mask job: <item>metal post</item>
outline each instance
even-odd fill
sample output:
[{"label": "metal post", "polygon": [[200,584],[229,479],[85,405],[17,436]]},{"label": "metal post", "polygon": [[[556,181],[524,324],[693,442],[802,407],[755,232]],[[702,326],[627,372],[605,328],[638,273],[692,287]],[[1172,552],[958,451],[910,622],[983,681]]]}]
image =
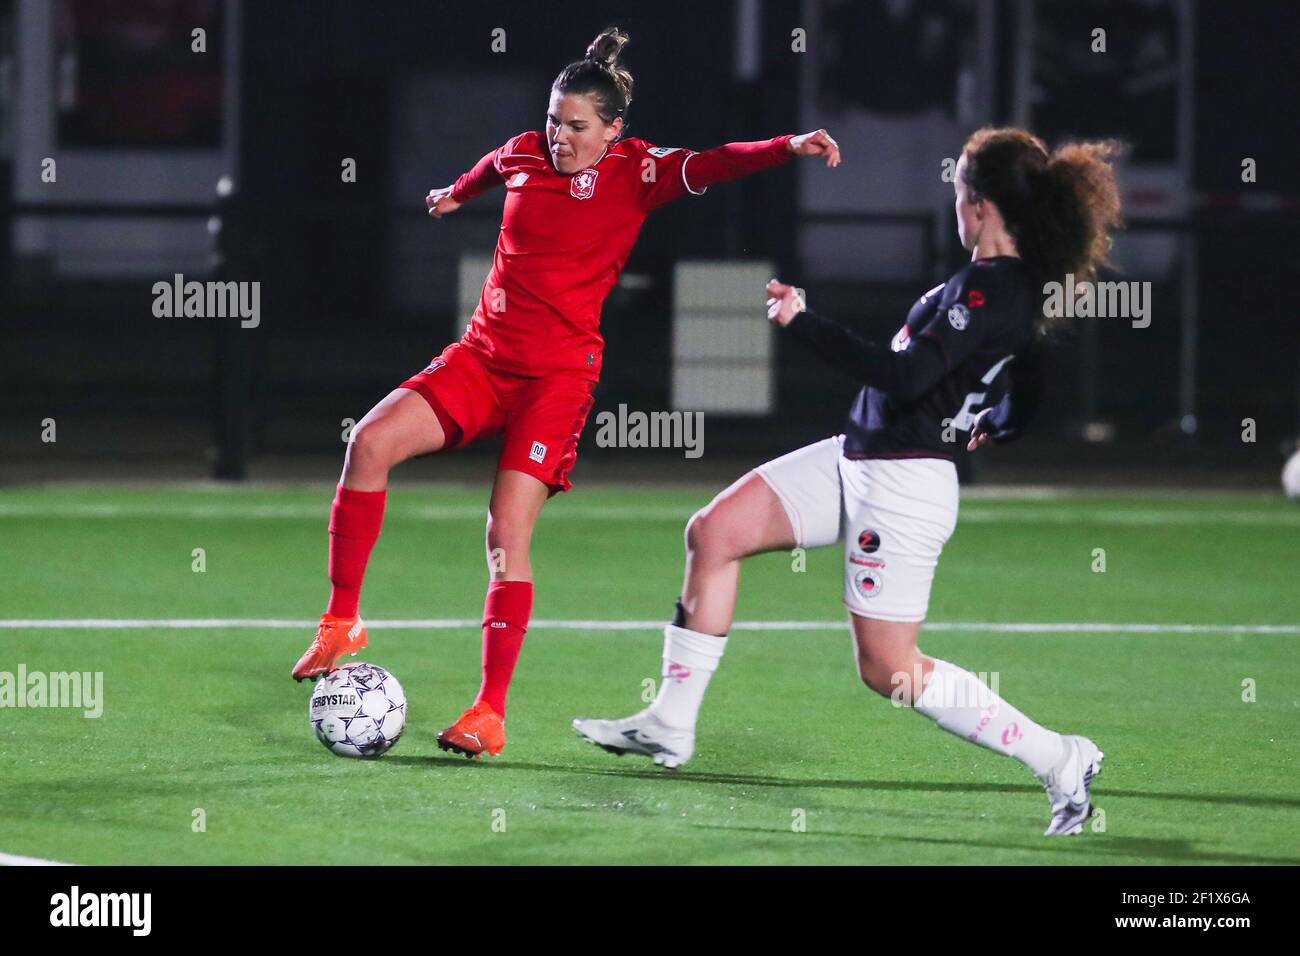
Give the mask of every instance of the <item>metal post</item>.
[{"label": "metal post", "polygon": [[1180,274],[1180,311],[1179,408],[1179,427],[1182,433],[1190,437],[1195,436],[1198,430],[1197,407],[1198,316],[1197,301],[1197,270],[1199,237],[1193,229],[1183,232]]},{"label": "metal post", "polygon": [[[1081,318],[1081,348],[1082,352],[1080,365],[1083,373],[1081,382],[1082,418],[1085,437],[1097,433],[1091,429],[1099,423],[1097,403],[1098,355],[1098,319],[1094,317]],[[1067,295],[1074,296],[1074,289],[1067,290]]]},{"label": "metal post", "polygon": [[[44,0],[20,0],[17,7],[18,75],[14,138],[14,196],[18,204],[46,201],[58,196],[56,185],[41,182],[42,163],[45,158],[55,159],[56,127],[54,78],[55,60],[56,6]],[[17,216],[14,221],[12,240],[15,263],[22,263],[51,253],[53,226],[47,219]]]},{"label": "metal post", "polygon": [[[213,420],[213,433],[215,448],[213,477],[218,480],[241,481],[246,479],[249,447],[249,383],[248,336],[256,331],[243,329],[238,320],[214,319],[216,396]],[[237,198],[232,180],[224,176],[218,185],[215,211],[209,225],[214,244],[213,281],[239,281],[245,277],[239,256],[245,240],[245,230],[237,209]]]},{"label": "metal post", "polygon": [[997,53],[997,24],[998,12],[994,0],[978,0],[976,7],[976,44],[974,116],[966,118],[969,125],[984,125],[995,122],[996,101]]},{"label": "metal post", "polygon": [[1019,0],[1016,9],[1017,32],[1015,58],[1013,121],[1016,126],[1029,129],[1032,121],[1033,106],[1032,102],[1036,27],[1036,19],[1033,0]]},{"label": "metal post", "polygon": [[[210,222],[213,242],[213,279],[220,281],[248,281],[249,243],[251,238],[238,193],[240,113],[240,46],[242,10],[240,0],[230,0],[225,7],[223,30],[224,83],[223,106],[223,154],[226,173],[217,185],[215,212]],[[246,480],[251,443],[249,336],[258,331],[242,328],[239,321],[216,320],[215,364],[216,396],[213,418],[214,461],[213,476],[218,480]]]},{"label": "metal post", "polygon": [[[1185,436],[1194,437],[1198,432],[1197,407],[1198,310],[1197,276],[1198,235],[1194,228],[1183,233],[1180,284],[1181,323],[1179,379],[1179,428]],[[1180,6],[1179,28],[1178,158],[1187,194],[1194,195],[1194,101],[1195,67],[1194,4],[1189,0],[1185,0]],[[1189,217],[1195,223],[1195,211],[1191,210]]]}]

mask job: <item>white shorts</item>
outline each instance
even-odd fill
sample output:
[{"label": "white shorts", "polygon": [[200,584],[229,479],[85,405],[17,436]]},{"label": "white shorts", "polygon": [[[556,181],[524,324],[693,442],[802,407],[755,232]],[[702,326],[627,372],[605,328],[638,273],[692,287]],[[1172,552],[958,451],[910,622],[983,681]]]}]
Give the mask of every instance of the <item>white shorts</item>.
[{"label": "white shorts", "polygon": [[755,468],[782,502],[799,547],[816,548],[844,541],[844,606],[855,615],[891,621],[920,622],[926,617],[932,580],[942,548],[954,530],[958,512],[958,481],[954,463],[944,459],[930,458],[853,460],[842,457],[843,434],[805,447]]}]

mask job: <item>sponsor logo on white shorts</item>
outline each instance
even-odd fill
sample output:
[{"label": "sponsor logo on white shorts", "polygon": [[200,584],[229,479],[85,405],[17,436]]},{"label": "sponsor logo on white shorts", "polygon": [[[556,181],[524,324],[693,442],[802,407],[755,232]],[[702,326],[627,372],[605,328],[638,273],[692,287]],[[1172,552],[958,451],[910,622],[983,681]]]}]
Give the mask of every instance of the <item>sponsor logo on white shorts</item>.
[{"label": "sponsor logo on white shorts", "polygon": [[855,573],[854,582],[857,593],[864,598],[872,598],[878,595],[883,589],[883,575],[879,569],[864,569]]},{"label": "sponsor logo on white shorts", "polygon": [[539,441],[533,441],[529,457],[532,460],[539,463],[543,463],[547,450],[547,446]]}]

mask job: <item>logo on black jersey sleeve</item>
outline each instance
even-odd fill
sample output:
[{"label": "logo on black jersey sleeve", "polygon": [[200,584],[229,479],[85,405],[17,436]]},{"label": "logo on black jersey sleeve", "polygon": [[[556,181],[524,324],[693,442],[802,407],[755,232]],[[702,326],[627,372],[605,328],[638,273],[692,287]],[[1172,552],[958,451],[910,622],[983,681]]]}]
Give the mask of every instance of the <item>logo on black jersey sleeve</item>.
[{"label": "logo on black jersey sleeve", "polygon": [[968,327],[970,318],[970,309],[978,308],[984,306],[986,302],[985,294],[979,289],[971,289],[966,292],[966,303],[956,303],[948,310],[948,320],[953,329],[957,331],[963,331]]}]

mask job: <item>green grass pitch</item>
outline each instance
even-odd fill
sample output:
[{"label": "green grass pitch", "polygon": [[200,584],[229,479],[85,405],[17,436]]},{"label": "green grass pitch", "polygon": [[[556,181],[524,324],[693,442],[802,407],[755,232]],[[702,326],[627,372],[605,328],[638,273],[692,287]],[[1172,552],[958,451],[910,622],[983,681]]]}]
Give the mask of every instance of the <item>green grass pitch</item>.
[{"label": "green grass pitch", "polygon": [[[438,751],[433,736],[469,703],[478,684],[478,629],[396,630],[375,623],[363,657],[393,670],[408,691],[411,720],[397,748],[377,762],[334,758],[315,739],[306,720],[309,687],[288,677],[313,628],[0,628],[0,670],[103,672],[104,715],[90,720],[74,709],[0,709],[0,853],[92,864],[127,863],[1108,864],[1300,863],[1300,632],[1300,509],[1278,497],[1140,493],[1031,498],[970,496],[936,574],[932,622],[1283,625],[1279,632],[1108,633],[923,631],[922,648],[976,671],[999,672],[1001,694],[1044,725],[1093,737],[1108,755],[1095,795],[1102,812],[1077,839],[1046,840],[1047,800],[1021,765],[950,737],[921,716],[895,708],[857,683],[846,629],[736,632],[703,706],[695,760],[674,774],[633,756],[615,758],[577,739],[568,726],[573,716],[622,716],[642,706],[643,681],[659,677],[660,631],[532,630],[511,692],[507,748],[501,758],[470,762]],[[326,598],[324,529],[331,487],[85,487],[12,488],[0,494],[0,619],[315,619]],[[535,537],[536,619],[664,621],[680,589],[683,521],[712,490],[581,487],[547,505]],[[361,611],[369,619],[477,618],[484,588],[483,489],[398,483],[390,490],[388,522],[372,559]],[[801,574],[783,553],[750,560],[742,573],[739,620],[841,621],[839,550],[812,551]],[[194,548],[204,548],[206,571],[192,571]],[[1105,549],[1105,573],[1093,571],[1096,548]]]}]

